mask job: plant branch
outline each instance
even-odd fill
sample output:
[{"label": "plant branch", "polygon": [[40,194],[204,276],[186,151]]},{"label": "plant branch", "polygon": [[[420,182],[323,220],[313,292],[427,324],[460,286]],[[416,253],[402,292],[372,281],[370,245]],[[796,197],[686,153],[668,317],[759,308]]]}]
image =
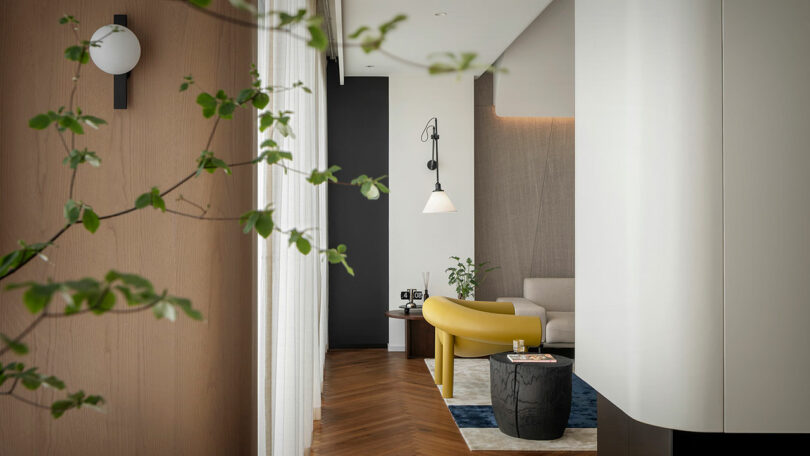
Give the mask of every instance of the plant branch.
[{"label": "plant branch", "polygon": [[199,215],[204,215],[207,213],[208,209],[203,207],[200,205],[192,201],[187,199],[186,199],[181,193],[175,201],[184,202],[200,210],[201,214]]},{"label": "plant branch", "polygon": [[203,214],[204,215],[196,215],[183,212],[167,208],[165,212],[181,216],[200,220],[221,221],[236,221],[240,220],[240,217],[207,217]]},{"label": "plant branch", "polygon": [[[110,291],[108,287],[99,297],[94,305],[70,314],[50,312],[47,311],[47,307],[15,338],[0,350],[0,356],[9,351],[14,343],[18,343],[46,318],[57,318],[70,317],[85,314],[96,309]],[[167,296],[165,290],[159,297],[148,303],[136,307],[125,309],[109,309],[103,313],[124,314],[130,314],[144,311],[153,307]],[[16,385],[16,383],[7,393],[11,393]]]},{"label": "plant branch", "polygon": [[17,343],[29,333],[38,325],[39,325],[44,318],[46,318],[46,313],[43,309],[43,312],[39,315],[15,338],[9,342],[2,348],[0,348],[0,357],[4,354],[9,351],[14,344]]},{"label": "plant branch", "polygon": [[[211,17],[233,24],[260,30],[284,32],[296,40],[308,42],[309,38],[293,33],[289,29],[278,27],[261,25],[255,21],[251,21],[235,18],[231,16],[213,11],[207,8],[198,6],[191,3],[187,0],[175,0],[187,5],[193,9]],[[430,67],[424,64],[400,57],[381,48],[377,48],[376,50],[387,57],[405,64],[425,69]],[[358,47],[363,45],[360,43],[344,42],[340,45],[347,47]]]},{"label": "plant branch", "polygon": [[52,407],[42,404],[41,404],[10,392],[0,393],[0,395],[8,396],[16,399],[29,405],[44,409],[50,410]]},{"label": "plant branch", "polygon": [[73,199],[75,181],[77,176],[78,166],[77,166],[73,168],[70,181],[69,192],[69,199]]},{"label": "plant branch", "polygon": [[11,394],[16,388],[19,382],[20,378],[21,377],[15,377],[14,381],[12,384],[11,388],[6,392],[3,394]]},{"label": "plant branch", "polygon": [[66,155],[69,156],[70,154],[70,149],[64,137],[63,132],[59,130],[59,128],[58,123],[55,123],[54,126],[57,132],[63,146],[65,150]]},{"label": "plant branch", "polygon": [[[132,207],[103,216],[99,216],[99,220],[104,220],[113,218],[139,210],[133,205]],[[79,220],[72,224],[66,224],[46,242],[50,245],[65,233],[72,225],[81,223],[83,221]],[[197,172],[196,170],[159,195],[162,197],[179,187],[195,176]],[[21,269],[33,259],[36,255],[32,255],[15,268],[8,271],[0,277],[0,280],[5,279]],[[227,166],[232,168],[256,164],[252,161],[244,161],[228,164]],[[48,247],[45,247],[35,253],[40,253]]]}]

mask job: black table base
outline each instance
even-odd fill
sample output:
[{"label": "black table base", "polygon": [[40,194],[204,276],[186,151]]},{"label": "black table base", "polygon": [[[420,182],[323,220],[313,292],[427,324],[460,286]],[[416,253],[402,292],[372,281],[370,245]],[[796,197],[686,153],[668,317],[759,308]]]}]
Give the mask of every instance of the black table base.
[{"label": "black table base", "polygon": [[515,437],[534,440],[550,440],[560,438],[565,431],[571,410],[572,378],[573,360],[556,354],[557,363],[512,363],[507,357],[507,352],[490,356],[490,380],[493,411],[499,428],[503,433]]}]

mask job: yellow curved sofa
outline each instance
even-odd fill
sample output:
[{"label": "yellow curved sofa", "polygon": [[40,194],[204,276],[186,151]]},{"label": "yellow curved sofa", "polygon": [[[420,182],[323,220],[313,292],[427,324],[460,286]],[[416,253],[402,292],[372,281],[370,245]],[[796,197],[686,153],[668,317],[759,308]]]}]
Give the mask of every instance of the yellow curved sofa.
[{"label": "yellow curved sofa", "polygon": [[513,339],[524,339],[526,346],[539,346],[542,339],[542,323],[539,317],[514,315],[514,305],[510,302],[468,301],[444,297],[437,296],[426,299],[422,312],[425,320],[435,327],[435,384],[442,384],[442,396],[446,398],[453,397],[454,356],[465,357],[478,357],[511,350]]}]

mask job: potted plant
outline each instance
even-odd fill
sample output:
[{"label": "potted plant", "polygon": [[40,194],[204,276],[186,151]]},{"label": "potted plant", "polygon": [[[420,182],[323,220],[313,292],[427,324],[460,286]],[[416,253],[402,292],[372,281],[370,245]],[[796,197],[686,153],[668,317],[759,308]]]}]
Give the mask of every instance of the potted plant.
[{"label": "potted plant", "polygon": [[450,259],[455,260],[458,264],[445,269],[448,274],[448,283],[455,286],[458,297],[458,299],[466,299],[470,297],[474,294],[474,290],[483,282],[487,274],[492,271],[499,268],[499,266],[484,268],[489,263],[487,262],[476,264],[469,257],[462,261],[459,256],[451,256]]}]

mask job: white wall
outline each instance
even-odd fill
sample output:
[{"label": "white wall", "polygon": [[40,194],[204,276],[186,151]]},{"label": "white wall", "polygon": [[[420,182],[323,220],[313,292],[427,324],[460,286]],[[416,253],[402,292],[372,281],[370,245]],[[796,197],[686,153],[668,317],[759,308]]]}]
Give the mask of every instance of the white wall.
[{"label": "white wall", "polygon": [[726,275],[725,318],[725,399],[727,432],[810,432],[810,328],[810,146],[810,84],[810,3],[805,0],[783,0],[764,2],[749,0],[736,0],[724,3],[724,148]]},{"label": "white wall", "polygon": [[723,430],[723,310],[722,47],[721,1],[696,0],[616,1],[576,0],[576,233],[576,295],[577,373],[614,404],[638,421],[673,429],[718,432]]},{"label": "white wall", "polygon": [[554,0],[504,52],[498,63],[509,71],[494,74],[494,102],[496,115],[504,116],[574,117],[574,0]]},{"label": "white wall", "polygon": [[[435,295],[455,296],[454,289],[448,285],[445,270],[450,264],[449,256],[474,257],[474,105],[472,76],[457,77],[453,76],[405,75],[389,77],[389,179],[391,190],[389,202],[389,308],[394,309],[403,303],[399,298],[399,292],[408,288],[423,289],[421,274],[425,270],[431,273],[430,294]],[[435,214],[422,214],[422,210],[435,184],[435,172],[428,170],[425,163],[430,159],[431,145],[420,141],[420,134],[429,118],[438,117],[441,184],[457,208],[457,213]],[[404,350],[405,341],[403,320],[389,319],[389,350]]]}]

